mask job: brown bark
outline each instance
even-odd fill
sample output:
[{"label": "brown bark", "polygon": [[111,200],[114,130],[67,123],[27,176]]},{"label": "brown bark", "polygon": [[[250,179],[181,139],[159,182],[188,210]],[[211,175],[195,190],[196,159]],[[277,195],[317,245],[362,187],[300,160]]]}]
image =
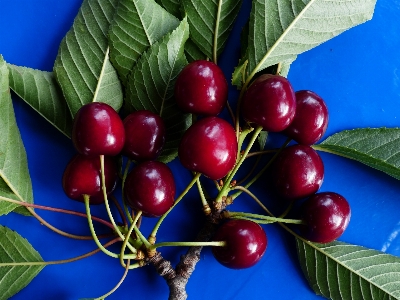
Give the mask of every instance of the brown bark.
[{"label": "brown bark", "polygon": [[[197,263],[200,259],[200,256],[203,246],[194,246],[189,248],[186,254],[181,256],[180,261],[174,269],[169,261],[165,260],[162,256],[160,252],[157,252],[155,256],[147,259],[147,263],[151,264],[155,267],[158,274],[165,279],[170,291],[168,300],[183,300],[187,299],[186,286],[191,275],[194,271]],[[204,242],[209,241],[214,233],[221,218],[221,213],[226,206],[224,202],[222,206],[218,206],[218,209],[214,209],[212,213],[208,215],[205,224],[196,237],[195,241]]]}]

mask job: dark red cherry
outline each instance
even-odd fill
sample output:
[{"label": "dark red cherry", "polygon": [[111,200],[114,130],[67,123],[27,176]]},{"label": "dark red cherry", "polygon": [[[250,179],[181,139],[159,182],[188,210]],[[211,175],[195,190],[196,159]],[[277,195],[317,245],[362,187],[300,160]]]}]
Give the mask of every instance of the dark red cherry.
[{"label": "dark red cherry", "polygon": [[342,235],[349,223],[351,215],[351,211],[348,201],[342,196],[333,192],[322,192],[314,195],[307,199],[301,206],[302,219],[306,224],[301,226],[301,232],[304,237],[312,242],[327,243],[334,241]]},{"label": "dark red cherry", "polygon": [[263,229],[259,224],[246,220],[230,220],[219,227],[213,238],[214,241],[225,241],[226,245],[221,247],[215,246],[212,247],[212,252],[217,261],[228,268],[237,269],[249,268],[257,263],[261,259],[267,248],[267,237]]},{"label": "dark red cherry", "polygon": [[295,116],[289,127],[285,129],[284,133],[300,144],[307,145],[315,144],[324,134],[327,128],[329,116],[326,105],[323,99],[312,91],[304,90],[295,93],[296,99],[296,111]]},{"label": "dark red cherry", "polygon": [[179,145],[178,155],[183,166],[188,169],[195,172],[199,172],[214,180],[222,178],[234,167],[236,159],[238,146],[235,132],[232,126],[226,121],[217,117],[206,117],[193,124],[185,133]]},{"label": "dark red cherry", "polygon": [[222,71],[217,65],[212,62],[204,60],[198,60],[189,64],[180,72],[175,85],[175,97],[178,107],[185,112],[202,115],[210,116],[219,114],[226,104],[228,96],[228,85],[225,77]]},{"label": "dark red cherry", "polygon": [[263,74],[254,81],[250,86],[243,97],[241,106],[243,117],[247,122],[254,123],[263,127],[264,130],[272,132],[279,132],[287,128],[294,118],[296,107],[296,102],[293,89],[289,81],[285,78],[279,75]]},{"label": "dark red cherry", "polygon": [[317,152],[309,146],[301,145],[297,144],[286,148],[282,151],[276,160],[273,165],[273,185],[278,195],[289,200],[294,200],[310,196],[318,191],[322,184],[324,176],[324,166],[322,160]]},{"label": "dark red cherry", "polygon": [[79,153],[87,155],[106,155],[113,156],[119,154],[125,142],[125,135],[123,123],[117,112],[110,106],[104,103],[94,102],[85,105],[80,108],[75,116],[73,125],[72,138],[75,147]]},{"label": "dark red cherry", "polygon": [[161,151],[165,141],[165,134],[166,134],[164,122],[160,116],[150,111],[144,110],[139,110],[128,115],[123,121],[125,130],[125,144],[122,152],[131,159],[136,161],[153,160],[157,158]]},{"label": "dark red cherry", "polygon": [[173,205],[175,196],[175,183],[173,175],[171,171],[167,165],[161,162],[155,161],[145,161],[134,167],[127,177],[124,186],[124,193],[127,204],[133,209],[138,211],[141,210],[144,216],[151,217],[158,217],[162,215]]},{"label": "dark red cherry", "polygon": [[[80,154],[76,154],[68,164],[64,172],[62,182],[63,188],[65,193],[69,198],[83,202],[84,202],[83,195],[85,194],[90,196],[90,204],[99,204],[104,202],[104,199],[101,184],[101,166],[99,157],[87,156]],[[117,169],[117,164],[113,157],[104,156],[104,160],[105,182],[107,194],[110,194],[115,188],[118,176]]]}]

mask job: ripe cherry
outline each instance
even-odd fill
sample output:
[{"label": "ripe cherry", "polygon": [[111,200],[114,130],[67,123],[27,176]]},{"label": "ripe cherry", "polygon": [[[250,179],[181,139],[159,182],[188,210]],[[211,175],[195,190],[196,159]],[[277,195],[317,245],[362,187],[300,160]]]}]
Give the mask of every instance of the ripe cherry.
[{"label": "ripe cherry", "polygon": [[268,241],[267,242],[267,237],[263,229],[259,224],[246,220],[230,220],[219,227],[213,238],[214,241],[226,241],[226,246],[212,246],[212,252],[217,261],[228,268],[237,269],[249,268],[257,263],[262,257],[266,250]]},{"label": "ripe cherry", "polygon": [[151,217],[158,217],[162,215],[173,205],[175,196],[175,183],[173,175],[171,171],[167,165],[161,162],[155,161],[147,161],[139,164],[130,172],[126,179],[124,186],[124,193],[127,204],[133,209],[138,211],[141,210],[144,216]]},{"label": "ripe cherry", "polygon": [[295,116],[289,127],[285,129],[284,133],[300,144],[307,145],[315,144],[324,134],[327,128],[329,116],[327,108],[324,100],[312,91],[304,90],[295,93],[296,99],[296,111]]},{"label": "ripe cherry", "polygon": [[[64,172],[62,182],[63,188],[65,193],[69,198],[83,202],[84,202],[83,194],[90,195],[90,204],[99,204],[104,202],[104,200],[101,183],[101,166],[99,157],[87,156],[80,154],[76,154],[68,164]],[[105,182],[107,194],[110,194],[115,188],[118,176],[117,169],[117,164],[113,157],[104,156],[104,160]]]},{"label": "ripe cherry", "polygon": [[279,75],[263,74],[253,82],[244,95],[241,106],[243,117],[247,122],[254,123],[263,127],[264,130],[272,132],[279,132],[287,128],[294,118],[296,107],[296,102],[293,89],[289,81],[285,78]]},{"label": "ripe cherry", "polygon": [[324,243],[328,243],[333,241],[340,237],[348,226],[351,216],[351,212],[349,204],[345,198],[337,193],[329,192],[324,192],[313,195],[304,202],[301,207],[302,219],[305,223],[305,225],[301,226],[301,234],[307,239],[313,242]]},{"label": "ripe cherry", "polygon": [[122,151],[124,155],[128,156],[130,159],[138,161],[153,160],[157,158],[161,151],[165,141],[165,134],[166,134],[164,122],[160,116],[150,111],[144,110],[139,110],[128,115],[123,122],[125,130],[125,144]]},{"label": "ripe cherry", "polygon": [[112,107],[104,103],[94,102],[82,106],[78,111],[74,119],[72,135],[72,139],[75,147],[79,153],[87,155],[106,155],[113,156],[119,154],[125,142],[125,135],[123,123],[118,114]]},{"label": "ripe cherry", "polygon": [[180,72],[175,85],[175,97],[178,107],[185,112],[202,115],[210,116],[219,114],[226,104],[228,95],[228,85],[225,77],[222,71],[217,65],[212,62],[204,60],[198,60],[189,64]]},{"label": "ripe cherry", "polygon": [[273,165],[273,184],[277,194],[281,197],[290,200],[294,200],[306,197],[311,195],[318,191],[322,184],[324,176],[324,168],[322,160],[315,150],[308,146],[298,144],[286,148],[282,151],[276,160]]},{"label": "ripe cherry", "polygon": [[217,117],[206,117],[193,124],[185,133],[179,145],[178,155],[183,166],[188,169],[195,172],[199,172],[214,180],[222,178],[234,167],[236,159],[238,146],[235,132],[232,126],[226,121]]}]

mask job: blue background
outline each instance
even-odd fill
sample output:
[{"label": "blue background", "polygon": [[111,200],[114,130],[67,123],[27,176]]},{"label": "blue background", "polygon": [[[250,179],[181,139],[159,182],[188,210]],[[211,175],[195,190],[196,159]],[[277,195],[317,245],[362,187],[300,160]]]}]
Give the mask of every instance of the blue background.
[{"label": "blue background", "polygon": [[[288,77],[296,90],[305,89],[313,90],[325,99],[330,113],[330,121],[326,136],[347,129],[366,127],[397,127],[400,120],[400,43],[399,36],[400,0],[378,0],[373,20],[350,30],[316,48],[300,55],[293,64]],[[208,248],[202,252],[201,259],[187,286],[189,299],[317,299],[304,278],[298,262],[293,238],[276,225],[264,226],[269,240],[269,246],[262,260],[253,268],[237,271],[224,268],[215,261]],[[340,240],[384,251],[394,255],[400,255],[400,186],[397,180],[354,161],[322,153],[325,169],[325,179],[320,191],[334,191],[346,197],[352,206],[352,217],[349,227]],[[9,63],[51,71],[60,41],[70,27],[81,3],[80,0],[57,1],[51,0],[0,0],[0,52]],[[83,204],[68,200],[62,191],[61,179],[64,168],[75,152],[71,142],[43,119],[21,100],[14,96],[14,106],[19,128],[26,148],[36,204],[46,205],[84,211]],[[115,286],[123,272],[119,262],[102,254],[98,254],[85,260],[65,265],[48,266],[23,290],[11,299],[50,299],[64,300],[101,296]],[[18,232],[30,242],[46,261],[70,258],[92,250],[96,247],[92,241],[76,241],[61,237],[39,224],[35,219],[10,214],[0,218],[0,223]],[[194,189],[160,228],[159,241],[192,240],[201,226],[200,202]],[[168,290],[164,280],[157,275],[151,266],[131,271],[123,284],[109,299],[139,298],[144,299],[166,299]],[[251,3],[245,0],[239,18],[220,63],[228,79],[237,61],[239,50],[239,32],[249,14]],[[39,214],[56,227],[78,234],[89,234],[85,219],[40,210]],[[188,184],[189,174],[176,159],[170,165],[175,175],[179,192]],[[250,199],[244,197],[233,205],[232,210],[260,212]],[[252,191],[279,211],[279,205],[274,204],[264,189],[265,184],[261,181]],[[185,248],[162,249],[163,254],[175,264]],[[148,234],[155,220],[144,220],[143,231]],[[282,136],[272,135],[269,145],[282,141]],[[93,214],[105,216],[103,207],[95,207]],[[232,100],[238,95],[232,87],[230,95]]]}]

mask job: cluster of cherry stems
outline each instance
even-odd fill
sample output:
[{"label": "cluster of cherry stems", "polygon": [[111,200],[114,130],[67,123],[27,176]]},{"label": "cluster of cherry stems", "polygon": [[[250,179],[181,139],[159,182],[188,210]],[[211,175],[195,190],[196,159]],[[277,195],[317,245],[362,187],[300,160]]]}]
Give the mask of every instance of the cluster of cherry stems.
[{"label": "cluster of cherry stems", "polygon": [[[324,175],[324,167],[321,158],[311,146],[320,139],[325,132],[328,122],[328,111],[323,99],[313,92],[303,90],[295,93],[289,81],[280,75],[264,74],[255,79],[239,100],[239,111],[246,124],[240,131],[236,117],[236,131],[231,124],[216,116],[227,106],[228,86],[223,73],[217,65],[208,61],[195,61],[186,66],[179,75],[175,87],[175,97],[178,107],[183,111],[198,116],[197,120],[185,133],[179,145],[178,156],[183,166],[194,173],[193,179],[183,193],[176,198],[173,174],[167,165],[156,160],[165,144],[166,130],[162,117],[147,110],[134,111],[123,120],[112,107],[104,103],[92,103],[82,106],[75,117],[72,138],[75,148],[79,152],[67,165],[63,178],[63,189],[68,197],[85,203],[90,228],[94,239],[101,250],[109,255],[120,259],[122,265],[127,267],[124,260],[134,259],[138,262],[128,267],[132,268],[144,265],[144,258],[153,256],[158,247],[171,245],[192,246],[210,245],[217,261],[227,267],[238,269],[251,267],[261,259],[267,247],[267,236],[260,225],[275,222],[296,223],[302,237],[313,242],[326,243],[337,239],[347,227],[350,217],[350,207],[345,198],[334,192],[316,193],[321,186]],[[244,186],[236,186],[234,177],[262,130],[270,132],[282,132],[290,138],[275,154],[259,175],[269,168],[273,174],[273,184],[276,194],[290,203],[300,200],[300,220],[285,219],[285,214],[279,217],[224,211],[220,216],[224,219],[210,242],[198,242],[156,243],[156,234],[163,220],[194,184],[198,185],[205,215],[211,213],[210,205],[216,209],[227,206],[242,192],[246,192],[263,205],[247,188],[260,176],[255,177]],[[124,242],[120,255],[109,251],[100,243],[94,229],[90,212],[90,204],[105,204],[116,234]],[[124,215],[130,220],[130,226],[119,226],[113,219],[108,200],[115,187],[118,177],[122,177]],[[199,180],[200,174],[215,181],[219,194],[213,201],[206,199]],[[160,217],[149,238],[144,237],[139,228],[142,217]],[[120,175],[116,156],[121,154],[129,159]],[[253,134],[245,149],[241,150],[246,137],[251,131]],[[299,144],[286,147],[291,139]],[[235,189],[236,195],[228,194]]]}]

